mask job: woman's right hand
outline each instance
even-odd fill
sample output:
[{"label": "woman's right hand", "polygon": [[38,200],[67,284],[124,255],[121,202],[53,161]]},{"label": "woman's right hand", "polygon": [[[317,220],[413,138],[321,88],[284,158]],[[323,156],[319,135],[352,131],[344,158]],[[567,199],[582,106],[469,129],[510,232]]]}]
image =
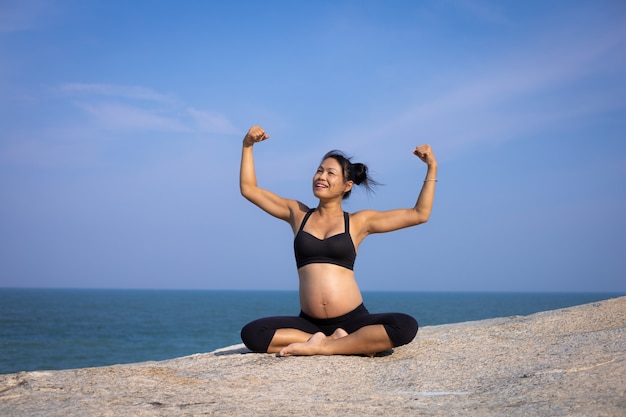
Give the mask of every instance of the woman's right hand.
[{"label": "woman's right hand", "polygon": [[264,129],[259,126],[252,126],[249,130],[244,138],[243,143],[244,147],[250,147],[255,143],[263,141],[269,138],[269,135],[265,133]]}]

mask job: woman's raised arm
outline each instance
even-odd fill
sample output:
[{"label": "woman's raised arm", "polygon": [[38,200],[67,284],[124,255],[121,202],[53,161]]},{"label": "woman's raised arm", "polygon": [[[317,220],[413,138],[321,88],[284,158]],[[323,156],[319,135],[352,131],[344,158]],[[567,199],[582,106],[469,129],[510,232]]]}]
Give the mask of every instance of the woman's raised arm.
[{"label": "woman's raised arm", "polygon": [[269,135],[259,126],[253,126],[249,130],[244,138],[243,143],[242,156],[240,170],[240,190],[242,195],[251,202],[273,216],[291,223],[291,217],[292,206],[296,207],[298,203],[295,201],[283,198],[267,190],[258,187],[254,165],[253,150],[253,144],[269,139]]},{"label": "woman's raised arm", "polygon": [[365,210],[359,213],[363,225],[361,238],[363,238],[369,234],[378,233],[383,233],[421,224],[427,222],[431,213],[434,198],[437,170],[438,166],[430,145],[420,145],[412,152],[427,165],[427,173],[417,200],[413,208],[391,210],[389,211],[382,211]]}]

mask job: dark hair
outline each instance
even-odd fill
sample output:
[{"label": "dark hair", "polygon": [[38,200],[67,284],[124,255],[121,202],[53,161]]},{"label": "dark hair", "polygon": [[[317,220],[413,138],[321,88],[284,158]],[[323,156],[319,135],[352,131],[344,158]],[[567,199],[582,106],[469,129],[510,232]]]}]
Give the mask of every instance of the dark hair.
[{"label": "dark hair", "polygon": [[[354,184],[364,186],[368,192],[374,192],[373,188],[380,184],[369,176],[367,166],[362,163],[352,163],[350,158],[342,152],[338,150],[332,150],[324,155],[322,162],[329,158],[333,158],[339,163],[342,168],[343,179],[347,181],[350,180],[354,182]],[[350,190],[343,194],[343,199],[349,198],[351,191]]]}]

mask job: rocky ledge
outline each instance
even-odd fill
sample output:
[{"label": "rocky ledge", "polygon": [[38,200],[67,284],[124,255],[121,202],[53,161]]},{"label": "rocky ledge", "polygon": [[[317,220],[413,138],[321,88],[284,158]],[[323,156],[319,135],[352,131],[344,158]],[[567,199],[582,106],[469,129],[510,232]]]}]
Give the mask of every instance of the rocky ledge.
[{"label": "rocky ledge", "polygon": [[213,352],[164,361],[73,370],[25,372],[0,376],[0,416],[236,416],[251,415],[276,416],[548,416],[626,416],[626,296],[600,302],[537,314],[421,328],[414,343],[396,349],[390,356],[372,358],[353,356],[280,358],[273,355],[249,353],[241,344]]}]

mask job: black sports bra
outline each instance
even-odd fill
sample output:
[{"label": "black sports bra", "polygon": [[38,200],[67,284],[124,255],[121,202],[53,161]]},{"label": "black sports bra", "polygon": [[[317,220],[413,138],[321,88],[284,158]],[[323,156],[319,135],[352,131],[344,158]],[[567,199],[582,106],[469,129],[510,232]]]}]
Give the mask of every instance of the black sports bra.
[{"label": "black sports bra", "polygon": [[313,263],[329,263],[344,267],[348,269],[353,270],[356,257],[356,251],[349,232],[349,214],[344,211],[344,232],[324,239],[320,239],[303,230],[308,219],[315,209],[311,209],[306,214],[294,239],[294,252],[298,269],[306,265]]}]

